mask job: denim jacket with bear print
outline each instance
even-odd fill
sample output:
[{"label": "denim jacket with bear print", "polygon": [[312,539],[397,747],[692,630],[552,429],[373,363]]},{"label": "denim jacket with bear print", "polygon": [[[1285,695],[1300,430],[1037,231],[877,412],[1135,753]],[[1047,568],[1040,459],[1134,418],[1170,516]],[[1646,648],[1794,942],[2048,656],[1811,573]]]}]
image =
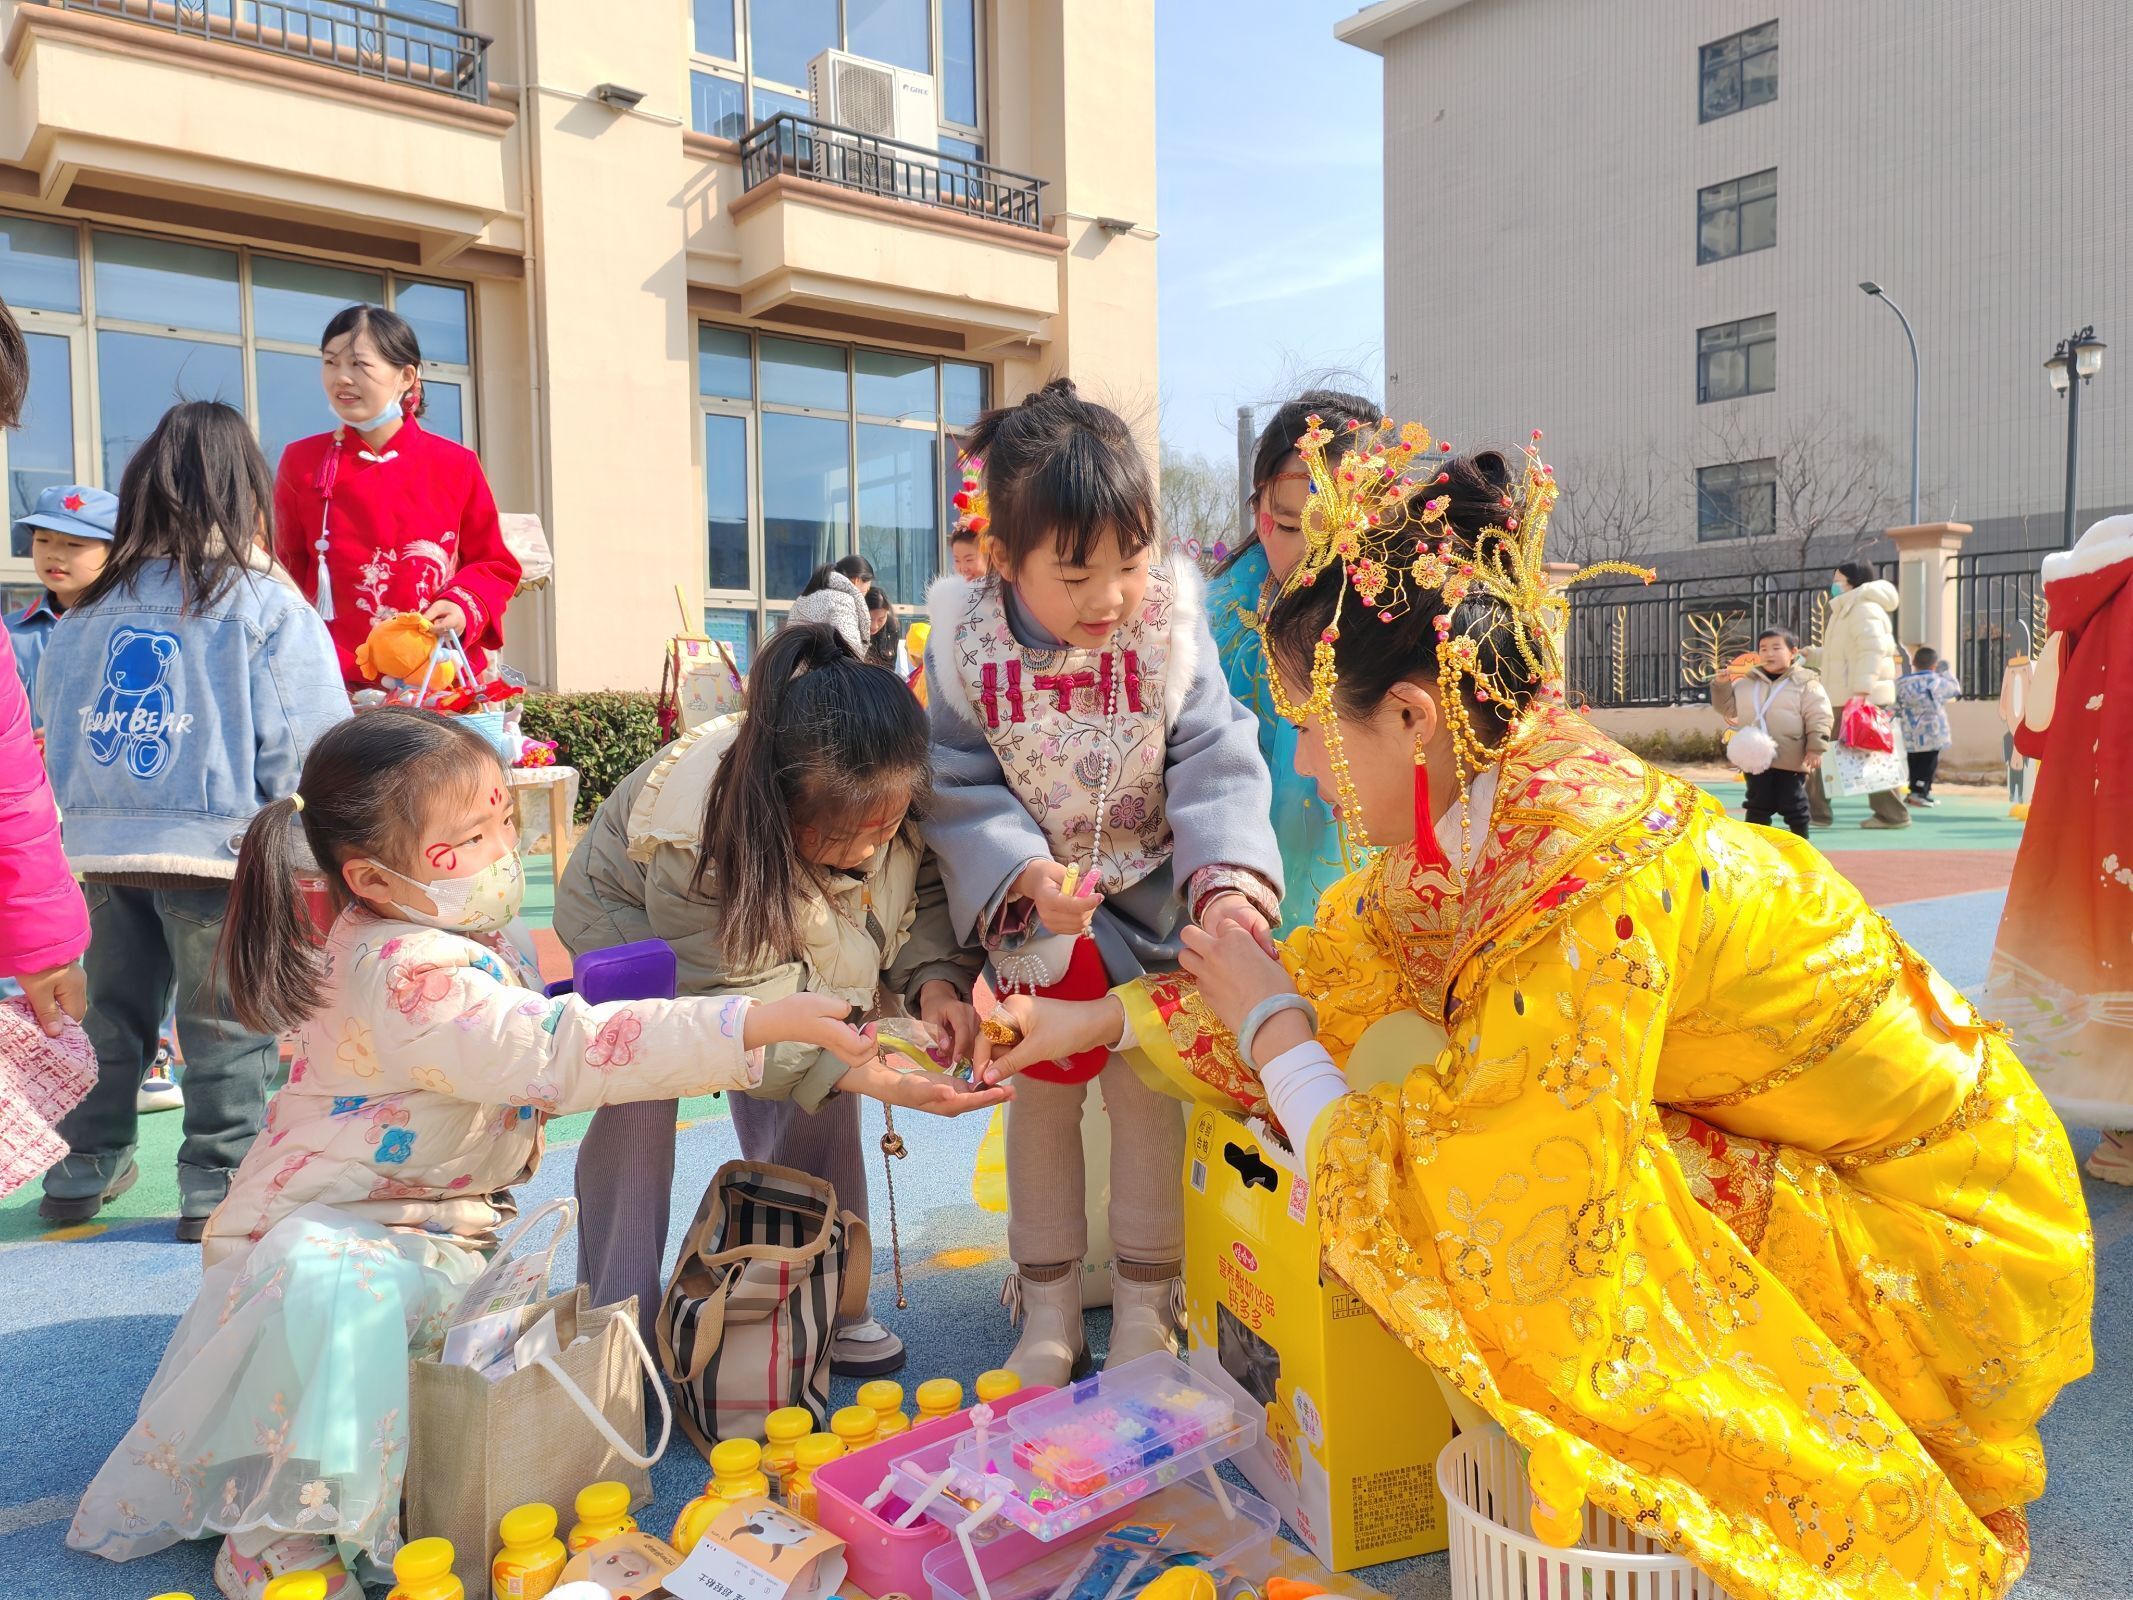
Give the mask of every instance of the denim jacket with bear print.
[{"label": "denim jacket with bear print", "polygon": [[174,563],[151,564],[132,585],[67,612],[52,630],[40,668],[36,696],[52,790],[60,806],[65,851],[76,873],[122,877],[231,879],[244,827],[261,807],[296,790],[304,756],[315,738],[351,712],[330,637],[315,611],[261,552],[256,570],[243,575],[215,603],[187,613]]}]

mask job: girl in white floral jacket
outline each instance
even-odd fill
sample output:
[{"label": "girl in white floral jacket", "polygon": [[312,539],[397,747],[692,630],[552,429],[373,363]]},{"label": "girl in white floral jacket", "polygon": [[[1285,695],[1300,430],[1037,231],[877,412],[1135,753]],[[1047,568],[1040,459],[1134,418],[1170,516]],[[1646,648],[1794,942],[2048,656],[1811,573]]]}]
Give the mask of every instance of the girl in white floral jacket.
[{"label": "girl in white floral jacket", "polygon": [[[209,1533],[225,1535],[215,1577],[231,1600],[256,1600],[270,1575],[321,1569],[332,1597],[361,1595],[347,1564],[360,1554],[382,1562],[395,1549],[408,1435],[406,1362],[438,1347],[446,1320],[514,1212],[508,1191],[534,1177],[549,1115],[753,1086],[767,1044],[800,1040],[861,1064],[875,1055],[836,997],[802,993],[768,1004],[732,997],[588,1005],[572,996],[551,1000],[503,931],[518,911],[522,881],[506,778],[489,746],[450,719],[414,710],[380,710],[340,724],[312,746],[295,796],[266,807],[246,831],[218,964],[236,1013],[261,1032],[296,1032],[296,1059],[206,1236],[203,1288],[172,1340],[132,1427],[84,1494],[68,1544],[122,1561]],[[298,821],[341,910],[322,949],[310,938],[296,890]]]}]

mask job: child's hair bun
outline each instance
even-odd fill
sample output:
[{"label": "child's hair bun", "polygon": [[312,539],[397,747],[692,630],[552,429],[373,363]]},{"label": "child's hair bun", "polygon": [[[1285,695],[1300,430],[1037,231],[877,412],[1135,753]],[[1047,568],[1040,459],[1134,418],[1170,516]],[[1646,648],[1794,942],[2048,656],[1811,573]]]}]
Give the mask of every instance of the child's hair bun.
[{"label": "child's hair bun", "polygon": [[1023,407],[1036,406],[1055,399],[1071,402],[1079,400],[1078,390],[1074,380],[1070,377],[1062,375],[1051,379],[1040,390],[1027,393],[1022,402]]}]

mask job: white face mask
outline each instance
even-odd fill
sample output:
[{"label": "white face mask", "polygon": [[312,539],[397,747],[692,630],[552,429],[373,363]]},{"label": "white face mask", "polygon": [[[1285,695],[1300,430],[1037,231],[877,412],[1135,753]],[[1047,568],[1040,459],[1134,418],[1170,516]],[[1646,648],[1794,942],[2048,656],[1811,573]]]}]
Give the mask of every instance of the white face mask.
[{"label": "white face mask", "polygon": [[500,931],[520,913],[524,889],[523,868],[517,852],[507,853],[468,877],[440,879],[424,884],[372,858],[366,858],[372,866],[420,890],[436,906],[435,912],[421,912],[396,901],[390,903],[394,911],[409,921],[451,932],[470,933]]},{"label": "white face mask", "polygon": [[[387,407],[376,416],[368,421],[345,424],[363,435],[379,429],[388,424],[402,419],[404,412],[401,402],[397,399],[388,403]],[[335,419],[338,423],[343,421],[336,412]]]}]

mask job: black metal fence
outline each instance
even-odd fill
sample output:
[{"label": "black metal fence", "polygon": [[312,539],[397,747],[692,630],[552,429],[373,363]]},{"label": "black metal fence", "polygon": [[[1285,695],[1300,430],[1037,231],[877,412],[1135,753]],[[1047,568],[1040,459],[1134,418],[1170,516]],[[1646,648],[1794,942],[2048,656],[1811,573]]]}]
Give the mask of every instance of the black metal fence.
[{"label": "black metal fence", "polygon": [[[1737,655],[1754,649],[1758,633],[1772,627],[1788,629],[1803,646],[1819,641],[1829,605],[1830,568],[1811,568],[1657,580],[1650,584],[1596,584],[1572,589],[1565,649],[1567,691],[1573,703],[1602,707],[1658,707],[1704,699],[1710,679]],[[1883,563],[1880,575],[1894,581],[1895,563]]]},{"label": "black metal fence", "polygon": [[[1657,580],[1650,585],[1598,584],[1572,589],[1565,647],[1567,686],[1573,702],[1599,707],[1655,707],[1702,700],[1711,677],[1738,654],[1753,649],[1758,632],[1775,626],[1790,630],[1804,646],[1819,643],[1827,616],[1829,568],[1812,568]],[[2040,571],[2046,548],[1958,554],[1948,580],[1955,587],[1957,620],[1951,653],[1966,698],[1996,698],[2008,657],[2034,651],[2044,634]],[[1881,562],[1878,575],[1895,583],[1897,563]]]},{"label": "black metal fence", "polygon": [[866,194],[906,201],[1035,230],[1042,228],[1040,194],[1044,181],[963,157],[942,154],[885,137],[863,133],[793,113],[781,113],[749,129],[741,139],[743,189],[751,190],[779,175],[790,174]]},{"label": "black metal fence", "polygon": [[419,21],[359,0],[140,0],[36,0],[51,7],[118,17],[175,34],[219,41],[330,66],[362,76],[434,91],[482,105],[489,100],[486,60],[490,37],[449,24]]},{"label": "black metal fence", "polygon": [[1967,698],[1996,698],[2009,656],[2034,653],[2045,635],[2040,563],[2048,548],[1958,554],[1951,579],[1957,590],[1957,623],[1953,651],[1956,672]]}]

